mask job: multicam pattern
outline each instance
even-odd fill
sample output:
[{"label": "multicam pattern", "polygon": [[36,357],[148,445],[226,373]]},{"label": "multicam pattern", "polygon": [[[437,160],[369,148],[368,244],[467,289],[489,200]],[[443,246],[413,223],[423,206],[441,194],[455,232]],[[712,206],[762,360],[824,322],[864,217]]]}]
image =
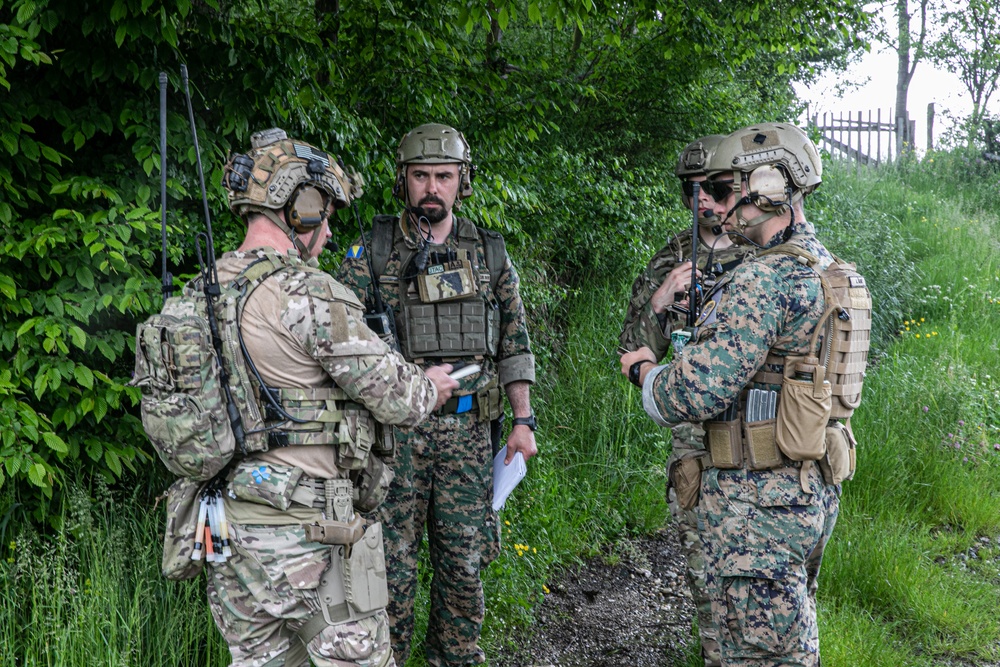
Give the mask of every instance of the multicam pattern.
[{"label": "multicam pattern", "polygon": [[[213,564],[208,581],[208,599],[215,621],[229,646],[234,667],[248,667],[269,664],[281,664],[293,642],[301,642],[294,633],[316,613],[321,613],[317,590],[321,576],[330,564],[330,547],[307,540],[302,525],[260,526],[232,524],[229,531],[234,553],[226,562]],[[309,656],[316,667],[391,667],[388,621],[384,611],[373,616],[324,628],[307,646]]]},{"label": "multicam pattern", "polygon": [[[824,547],[836,520],[839,488],[824,485],[817,467],[811,464],[804,476],[797,465],[759,472],[710,469],[703,474],[699,514],[705,527],[701,535],[707,558],[707,579],[725,665],[815,665],[818,661],[818,643],[813,596]],[[824,301],[818,274],[786,254],[772,254],[744,263],[732,271],[732,280],[723,288],[715,322],[706,326],[671,365],[648,377],[644,393],[650,393],[657,417],[670,423],[711,419],[736,398],[755,372],[764,365],[768,351],[780,356],[807,353],[810,337],[822,316]],[[792,240],[819,258],[821,266],[827,266],[833,259],[815,237],[813,226],[804,221],[794,224]],[[783,240],[779,233],[766,246],[773,247]]]},{"label": "multicam pattern", "polygon": [[[669,340],[650,305],[651,297],[675,266],[691,259],[692,233],[689,229],[674,236],[651,259],[643,273],[634,281],[620,341],[624,349],[635,350],[644,346],[650,348],[660,360],[668,354]],[[677,526],[681,543],[687,562],[685,574],[696,608],[699,632],[707,666],[718,665],[720,660],[717,631],[712,620],[710,599],[706,587],[705,559],[698,532],[696,513],[692,510],[683,510],[677,502],[676,494],[672,489],[668,495],[671,513]],[[672,450],[666,465],[668,470],[674,461],[696,450],[704,449],[704,431],[695,424],[685,423],[672,428]],[[749,250],[745,247],[730,246],[712,253],[713,264],[717,262],[728,267],[742,260]],[[706,266],[711,249],[699,238],[698,265],[702,270]],[[666,322],[669,330],[684,326],[678,315],[671,315]]]},{"label": "multicam pattern", "polygon": [[[414,628],[414,598],[416,590],[417,554],[426,522],[430,546],[430,559],[435,572],[432,582],[430,619],[425,644],[428,663],[433,666],[480,664],[486,659],[478,644],[485,607],[479,572],[498,554],[499,544],[496,515],[492,510],[490,423],[465,414],[431,417],[411,432],[397,432],[396,475],[387,498],[376,513],[385,531],[393,650],[398,664],[405,665]],[[455,395],[473,394],[493,384],[498,377],[501,383],[535,378],[517,272],[507,256],[495,293],[501,313],[501,335],[498,359],[488,357],[480,361],[483,371],[461,381]],[[370,299],[371,280],[364,256],[345,259],[337,276],[362,299]],[[379,282],[383,300],[395,310],[400,325],[398,282]],[[400,276],[400,254],[394,246],[383,275]],[[477,241],[477,266],[486,268],[484,247]],[[457,251],[457,244],[452,236],[446,244]],[[367,245],[367,238],[355,242]]]}]

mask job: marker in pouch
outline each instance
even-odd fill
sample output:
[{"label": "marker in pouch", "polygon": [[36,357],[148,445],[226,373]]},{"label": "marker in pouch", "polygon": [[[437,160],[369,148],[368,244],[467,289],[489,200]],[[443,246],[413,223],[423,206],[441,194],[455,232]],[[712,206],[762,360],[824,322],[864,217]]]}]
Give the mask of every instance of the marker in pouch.
[{"label": "marker in pouch", "polygon": [[194,546],[191,556],[191,560],[201,560],[203,553],[203,548],[204,544],[202,541],[205,530],[205,525],[208,507],[206,498],[203,494],[200,501],[199,513],[196,526]]},{"label": "marker in pouch", "polygon": [[228,520],[225,511],[225,504],[220,492],[217,504],[222,546],[222,552],[224,557],[228,558],[232,556],[232,552],[230,542]]}]

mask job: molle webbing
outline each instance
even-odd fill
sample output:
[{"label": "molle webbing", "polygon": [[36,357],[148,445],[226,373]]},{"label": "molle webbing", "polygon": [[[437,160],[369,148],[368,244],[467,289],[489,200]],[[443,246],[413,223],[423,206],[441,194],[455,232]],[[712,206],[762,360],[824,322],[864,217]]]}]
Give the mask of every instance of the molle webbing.
[{"label": "molle webbing", "polygon": [[328,445],[347,443],[349,437],[344,428],[346,412],[364,410],[360,405],[350,402],[346,394],[342,389],[334,387],[305,389],[295,388],[286,388],[272,389],[282,408],[289,416],[297,420],[303,420],[302,423],[285,420],[282,416],[273,413],[268,409],[268,421],[280,423],[280,430],[285,445]]}]

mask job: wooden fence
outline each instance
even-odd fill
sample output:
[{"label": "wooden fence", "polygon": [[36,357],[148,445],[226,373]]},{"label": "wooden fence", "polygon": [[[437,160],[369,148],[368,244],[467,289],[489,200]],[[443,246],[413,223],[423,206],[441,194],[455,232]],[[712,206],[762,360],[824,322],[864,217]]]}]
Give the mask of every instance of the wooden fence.
[{"label": "wooden fence", "polygon": [[[845,113],[826,112],[813,114],[807,119],[810,126],[821,133],[820,148],[826,149],[832,156],[855,161],[856,166],[877,166],[891,162],[903,152],[913,150],[916,133],[915,120],[894,117],[892,109],[887,110],[884,116],[881,108],[874,112],[870,110]],[[934,103],[930,103],[927,112],[927,150],[933,148]]]}]

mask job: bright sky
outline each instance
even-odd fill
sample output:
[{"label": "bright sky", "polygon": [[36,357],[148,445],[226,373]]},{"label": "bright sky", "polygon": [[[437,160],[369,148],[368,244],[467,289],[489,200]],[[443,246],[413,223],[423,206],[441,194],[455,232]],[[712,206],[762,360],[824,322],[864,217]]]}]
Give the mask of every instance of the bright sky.
[{"label": "bright sky", "polygon": [[[821,124],[824,111],[839,116],[842,112],[846,121],[848,111],[855,116],[862,110],[865,121],[871,109],[873,121],[878,108],[882,110],[882,121],[886,122],[895,102],[897,59],[895,51],[880,44],[873,44],[870,52],[844,72],[826,75],[808,88],[797,83],[795,87],[800,98],[808,103],[810,115],[819,113]],[[935,103],[934,133],[936,145],[945,130],[953,124],[951,116],[961,118],[970,114],[972,110],[971,100],[957,74],[936,69],[924,59],[917,66],[908,92],[908,106],[911,119],[916,120],[916,140],[918,152],[926,150],[927,108],[929,103]],[[837,85],[853,84],[838,97]],[[890,26],[895,23],[890,7],[887,14]],[[884,152],[888,135],[883,135],[882,142]],[[863,138],[862,149],[868,145]]]}]

